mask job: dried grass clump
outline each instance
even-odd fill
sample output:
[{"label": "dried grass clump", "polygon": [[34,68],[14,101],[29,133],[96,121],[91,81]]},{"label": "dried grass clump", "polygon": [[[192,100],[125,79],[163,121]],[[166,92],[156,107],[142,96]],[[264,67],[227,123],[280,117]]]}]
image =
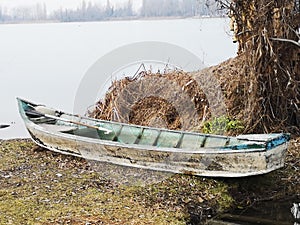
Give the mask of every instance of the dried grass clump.
[{"label": "dried grass clump", "polygon": [[202,119],[206,117],[210,114],[208,101],[205,94],[193,77],[189,74],[180,70],[163,73],[154,73],[147,71],[142,71],[136,76],[131,78],[127,77],[121,80],[114,81],[106,94],[105,99],[101,100],[96,103],[95,109],[87,113],[93,118],[109,120],[148,126],[163,127],[171,129],[182,129],[189,130],[201,125]]},{"label": "dried grass clump", "polygon": [[182,129],[187,130],[202,131],[204,123],[210,119],[224,116],[242,121],[247,117],[244,113],[246,106],[244,96],[245,89],[247,86],[242,73],[245,57],[241,55],[235,58],[227,60],[219,65],[206,68],[200,71],[192,72],[186,72],[178,70],[164,73],[154,73],[147,71],[140,72],[137,76],[131,77],[126,77],[120,80],[113,81],[104,99],[99,100],[96,104],[94,109],[88,112],[89,116],[94,118],[135,124],[147,126],[162,127],[173,129]]}]

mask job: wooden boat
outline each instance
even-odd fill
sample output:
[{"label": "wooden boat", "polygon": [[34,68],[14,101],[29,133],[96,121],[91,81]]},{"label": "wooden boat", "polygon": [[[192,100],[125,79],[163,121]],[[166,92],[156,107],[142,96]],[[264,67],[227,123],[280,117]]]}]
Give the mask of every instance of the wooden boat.
[{"label": "wooden boat", "polygon": [[19,111],[34,142],[43,147],[53,151],[85,158],[89,160],[96,160],[120,165],[154,170],[214,177],[242,177],[267,173],[284,166],[284,160],[290,134],[264,134],[242,135],[233,137],[203,134],[192,132],[178,131],[99,120],[79,116],[66,113],[41,105],[18,99]]}]

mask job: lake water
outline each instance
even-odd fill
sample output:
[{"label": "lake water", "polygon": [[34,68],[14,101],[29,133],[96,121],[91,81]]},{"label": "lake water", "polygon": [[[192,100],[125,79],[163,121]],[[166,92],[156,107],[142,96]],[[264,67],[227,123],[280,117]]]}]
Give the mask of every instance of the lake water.
[{"label": "lake water", "polygon": [[[0,139],[28,137],[27,133],[18,113],[16,101],[16,97],[21,97],[38,103],[42,103],[69,112],[74,111],[74,101],[79,86],[83,78],[91,66],[100,58],[119,47],[139,42],[151,41],[164,42],[178,46],[189,51],[201,59],[208,66],[217,64],[236,55],[237,44],[233,44],[229,29],[229,20],[222,18],[204,18],[202,19],[145,20],[137,21],[120,21],[72,23],[24,24],[6,24],[0,25],[0,93],[1,99],[0,124],[11,124],[10,128],[0,129]],[[99,74],[99,84],[107,81],[107,75]],[[86,102],[86,108],[92,103]],[[74,112],[82,114],[84,110]]]}]

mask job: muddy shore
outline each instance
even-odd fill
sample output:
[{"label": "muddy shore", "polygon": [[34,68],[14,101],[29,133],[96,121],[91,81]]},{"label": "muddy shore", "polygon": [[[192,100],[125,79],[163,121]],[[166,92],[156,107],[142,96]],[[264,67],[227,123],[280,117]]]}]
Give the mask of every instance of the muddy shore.
[{"label": "muddy shore", "polygon": [[283,200],[292,198],[300,200],[300,136],[291,140],[284,168],[265,175],[236,179],[213,179],[183,175],[163,174],[88,161],[79,158],[57,154],[38,147],[30,139],[10,140],[0,140],[0,213],[0,224],[204,224],[207,219],[213,218],[225,212],[230,212],[235,209],[244,209],[258,202]]}]

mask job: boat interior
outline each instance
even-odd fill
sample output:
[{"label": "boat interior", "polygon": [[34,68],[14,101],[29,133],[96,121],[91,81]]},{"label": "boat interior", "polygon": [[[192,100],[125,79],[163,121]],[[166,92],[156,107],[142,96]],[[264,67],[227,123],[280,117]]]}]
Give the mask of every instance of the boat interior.
[{"label": "boat interior", "polygon": [[241,140],[235,137],[212,135],[191,132],[170,130],[126,124],[109,121],[101,121],[67,114],[45,107],[42,109],[37,110],[37,105],[27,105],[25,108],[25,112],[29,120],[50,131],[57,132],[84,137],[127,144],[131,144],[151,146],[195,150],[203,148],[212,148],[236,150],[249,149],[260,149],[265,148],[265,142],[261,141],[257,142],[258,141]]}]

